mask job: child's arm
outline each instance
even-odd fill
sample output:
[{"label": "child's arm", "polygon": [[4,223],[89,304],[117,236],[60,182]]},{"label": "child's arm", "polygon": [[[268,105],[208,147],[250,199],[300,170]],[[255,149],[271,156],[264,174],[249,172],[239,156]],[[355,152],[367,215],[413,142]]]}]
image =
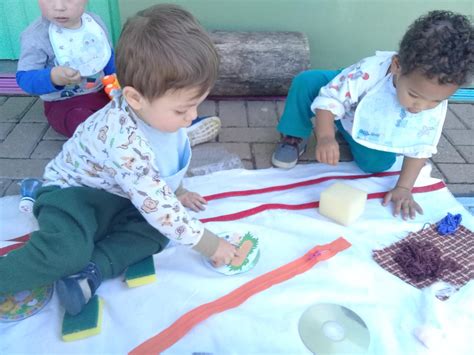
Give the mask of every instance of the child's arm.
[{"label": "child's arm", "polygon": [[[235,249],[225,243],[221,243],[218,237],[205,229],[203,224],[197,219],[192,217],[180,202],[176,195],[162,178],[159,170],[155,163],[155,154],[145,138],[132,122],[119,110],[112,110],[108,113],[118,117],[109,118],[110,125],[96,128],[102,131],[107,127],[107,133],[102,133],[95,143],[100,144],[108,151],[107,158],[103,164],[113,175],[116,182],[149,224],[155,228],[166,237],[180,244],[189,246],[214,261],[217,266],[228,260],[230,252]],[[121,118],[126,120],[120,123]]]},{"label": "child's arm", "polygon": [[111,55],[109,60],[103,70],[104,71],[104,75],[110,75],[116,73],[115,62],[115,57],[113,48],[111,48]]},{"label": "child's arm", "polygon": [[[210,257],[212,264],[216,267],[218,267],[231,264],[233,259],[238,256],[238,251],[237,247],[225,240],[217,237],[218,239],[217,247],[214,253]],[[200,250],[196,247],[193,248],[198,251]]]},{"label": "child's arm", "polygon": [[199,193],[189,191],[180,184],[180,185],[175,192],[175,194],[180,202],[186,207],[196,212],[204,210],[207,202]]},{"label": "child's arm", "polygon": [[207,229],[205,229],[200,241],[192,248],[210,259],[215,267],[219,267],[225,265],[230,264],[235,256],[237,256],[237,248],[233,245],[227,241],[217,236],[211,232]]},{"label": "child's arm", "polygon": [[339,145],[335,139],[334,116],[330,111],[318,109],[316,113],[317,118],[316,122],[315,131],[317,141],[316,150],[316,160],[322,163],[333,165],[337,165],[340,156]]},{"label": "child's arm", "polygon": [[41,95],[62,90],[66,84],[67,85],[81,82],[80,73],[76,70],[66,67],[56,66],[56,67],[37,70],[19,71],[16,74],[16,81],[23,91],[33,95]]},{"label": "child's arm", "polygon": [[47,68],[38,70],[18,71],[16,74],[16,80],[20,88],[27,93],[33,95],[42,95],[61,90],[65,87],[61,86],[56,86],[52,83],[51,78],[51,68]]},{"label": "child's arm", "polygon": [[426,158],[413,158],[405,156],[404,159],[399,179],[395,187],[385,195],[382,203],[385,207],[391,200],[395,203],[394,210],[394,217],[401,213],[403,220],[408,217],[413,218],[416,216],[416,212],[423,215],[423,211],[421,207],[414,199],[411,191],[420,172],[426,161]]},{"label": "child's arm", "polygon": [[311,106],[311,110],[316,113],[316,123],[315,132],[317,140],[316,151],[316,159],[321,162],[333,165],[337,165],[339,158],[339,146],[335,138],[335,134],[334,121],[345,117],[349,110],[357,104],[360,98],[368,92],[386,72],[386,68],[380,65],[380,58],[375,56],[364,59],[345,69],[335,77],[325,86],[321,88],[318,95],[314,100]]},{"label": "child's arm", "polygon": [[[203,236],[200,241],[193,249],[210,258],[210,259],[215,267],[219,267],[225,265],[230,264],[235,256],[237,256],[237,249],[235,246],[223,239],[218,237],[205,228]],[[178,199],[184,206],[189,208],[196,212],[203,210],[207,202],[199,193],[191,192],[186,189],[180,184],[175,193]]]}]

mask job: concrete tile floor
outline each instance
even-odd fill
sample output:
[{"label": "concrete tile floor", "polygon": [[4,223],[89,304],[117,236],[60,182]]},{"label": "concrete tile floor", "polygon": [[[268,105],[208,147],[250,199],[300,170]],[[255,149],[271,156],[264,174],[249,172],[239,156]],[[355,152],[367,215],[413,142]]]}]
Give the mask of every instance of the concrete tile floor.
[{"label": "concrete tile floor", "polygon": [[[65,138],[53,131],[49,126],[43,113],[42,101],[34,97],[14,96],[0,96],[0,196],[18,194],[19,190],[18,181],[26,177],[41,177],[45,166],[60,150]],[[208,154],[210,148],[223,149],[239,156],[246,169],[260,169],[270,167],[271,154],[280,136],[275,128],[284,107],[284,101],[274,100],[265,101],[227,100],[207,100],[199,108],[199,115],[218,115],[222,121],[222,128],[216,140],[194,148],[194,156],[203,162],[203,154]],[[438,152],[432,159],[434,175],[444,180],[454,195],[461,196],[474,196],[474,104],[451,104],[448,113]],[[301,157],[301,163],[313,162],[315,141],[312,137],[307,152]],[[347,146],[341,139],[341,161],[351,161],[351,156]],[[211,162],[213,157],[204,157]]]}]

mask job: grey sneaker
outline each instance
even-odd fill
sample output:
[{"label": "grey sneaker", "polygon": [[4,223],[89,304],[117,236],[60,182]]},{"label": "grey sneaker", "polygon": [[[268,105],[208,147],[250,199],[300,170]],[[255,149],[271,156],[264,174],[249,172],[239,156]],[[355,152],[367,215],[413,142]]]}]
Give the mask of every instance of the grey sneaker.
[{"label": "grey sneaker", "polygon": [[290,136],[283,136],[282,140],[278,144],[272,156],[272,164],[276,167],[286,169],[290,169],[296,166],[299,158],[305,151],[307,146],[308,138],[302,138]]}]

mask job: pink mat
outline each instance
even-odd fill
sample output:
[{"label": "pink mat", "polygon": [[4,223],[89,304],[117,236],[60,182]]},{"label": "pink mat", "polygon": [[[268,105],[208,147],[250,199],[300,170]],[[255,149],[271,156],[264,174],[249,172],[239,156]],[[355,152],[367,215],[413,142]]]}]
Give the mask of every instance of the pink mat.
[{"label": "pink mat", "polygon": [[0,95],[29,95],[26,93],[19,87],[18,86],[16,82],[15,74],[5,73],[0,73]]}]

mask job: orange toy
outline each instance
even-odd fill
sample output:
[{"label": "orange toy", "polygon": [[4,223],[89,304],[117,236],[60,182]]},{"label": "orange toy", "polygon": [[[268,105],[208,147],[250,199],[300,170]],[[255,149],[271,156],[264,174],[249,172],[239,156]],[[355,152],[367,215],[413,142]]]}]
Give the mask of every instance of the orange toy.
[{"label": "orange toy", "polygon": [[102,82],[104,86],[104,90],[109,97],[111,99],[112,99],[116,91],[120,90],[120,86],[118,82],[117,78],[115,74],[105,76],[102,78]]}]

